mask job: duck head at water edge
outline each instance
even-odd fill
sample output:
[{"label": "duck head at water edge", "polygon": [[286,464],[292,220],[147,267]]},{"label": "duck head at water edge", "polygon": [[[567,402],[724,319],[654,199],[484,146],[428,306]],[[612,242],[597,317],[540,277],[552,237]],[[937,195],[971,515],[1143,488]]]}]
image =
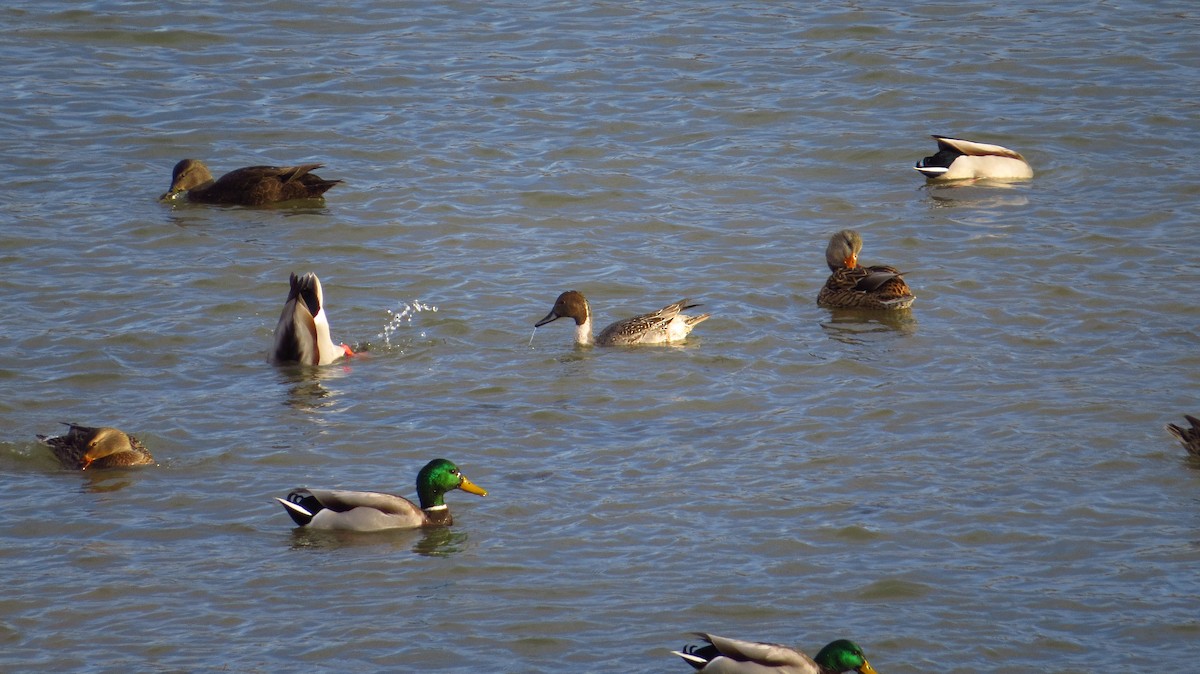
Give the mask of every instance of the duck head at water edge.
[{"label": "duck head at water edge", "polygon": [[328,189],[343,181],[323,179],[310,172],[323,166],[317,163],[286,167],[256,166],[240,168],[225,174],[215,181],[204,163],[195,159],[183,159],[174,166],[171,187],[159,199],[169,201],[185,195],[188,201],[199,203],[255,206],[292,200],[320,198]]},{"label": "duck head at water edge", "polygon": [[155,464],[154,458],[137,438],[113,427],[89,427],[67,422],[68,432],[61,436],[37,435],[38,440],[48,446],[64,467],[79,470],[125,467]]}]

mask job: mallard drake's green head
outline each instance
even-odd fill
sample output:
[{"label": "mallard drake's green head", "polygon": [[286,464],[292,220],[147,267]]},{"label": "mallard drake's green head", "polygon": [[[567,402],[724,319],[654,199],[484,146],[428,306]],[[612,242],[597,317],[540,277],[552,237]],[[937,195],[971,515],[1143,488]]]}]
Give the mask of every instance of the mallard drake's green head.
[{"label": "mallard drake's green head", "polygon": [[476,485],[461,474],[457,466],[449,460],[443,459],[435,459],[424,466],[418,474],[416,482],[421,508],[425,510],[438,507],[445,507],[444,495],[447,491],[458,489],[481,496],[487,496],[487,491]]},{"label": "mallard drake's green head", "polygon": [[815,656],[814,661],[827,670],[835,672],[857,671],[861,674],[876,674],[875,670],[867,661],[861,648],[851,640],[839,639],[828,644]]}]

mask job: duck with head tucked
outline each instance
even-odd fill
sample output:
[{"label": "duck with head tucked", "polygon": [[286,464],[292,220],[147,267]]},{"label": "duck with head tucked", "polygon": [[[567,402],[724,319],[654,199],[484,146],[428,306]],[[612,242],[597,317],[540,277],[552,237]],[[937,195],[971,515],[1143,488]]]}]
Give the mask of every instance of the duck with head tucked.
[{"label": "duck with head tucked", "polygon": [[863,267],[858,264],[858,254],[862,248],[862,238],[856,231],[847,229],[834,234],[830,240],[825,253],[827,264],[832,272],[817,296],[818,306],[834,309],[877,309],[896,310],[910,308],[915,298],[899,271],[890,266],[883,265]]},{"label": "duck with head tucked", "polygon": [[1183,415],[1190,425],[1189,429],[1173,424],[1168,424],[1166,428],[1184,447],[1191,455],[1200,458],[1200,419],[1190,415]]},{"label": "duck with head tucked", "polygon": [[1033,171],[1021,153],[1001,146],[948,137],[934,135],[939,150],[936,154],[923,158],[913,168],[923,174],[928,181],[949,181],[975,179],[1008,180],[1020,180],[1032,178]]},{"label": "duck with head tucked", "polygon": [[453,519],[443,497],[447,491],[458,489],[484,497],[488,492],[467,479],[453,463],[445,459],[436,459],[423,466],[416,479],[420,508],[405,498],[384,493],[300,488],[291,491],[285,499],[277,498],[297,526],[313,529],[368,532],[390,529],[404,529],[452,525]]},{"label": "duck with head tucked", "polygon": [[653,312],[614,322],[593,338],[592,321],[589,304],[582,293],[573,290],[561,293],[550,312],[535,324],[536,328],[563,317],[575,319],[575,344],[582,346],[590,345],[609,346],[647,344],[667,344],[682,341],[694,327],[710,317],[708,313],[692,316],[681,314],[683,310],[700,306],[684,299]]},{"label": "duck with head tucked", "polygon": [[839,674],[852,671],[862,674],[876,674],[860,647],[852,641],[841,639],[828,643],[813,659],[798,650],[777,644],[747,641],[703,633],[696,634],[708,644],[701,646],[688,645],[681,651],[672,651],[698,671],[707,674]]},{"label": "duck with head tucked", "polygon": [[155,464],[155,459],[137,438],[112,427],[89,427],[67,422],[68,432],[61,436],[37,435],[38,440],[48,446],[65,468],[81,470],[126,467]]},{"label": "duck with head tucked", "polygon": [[290,290],[276,327],[273,346],[269,357],[276,363],[297,363],[307,365],[325,365],[344,357],[355,356],[354,351],[347,344],[336,345],[332,342],[328,320],[324,308],[323,292],[319,277],[310,272],[299,276],[294,273],[290,274]]},{"label": "duck with head tucked", "polygon": [[194,159],[183,159],[174,166],[171,187],[159,200],[172,200],[184,194],[188,201],[200,203],[256,206],[294,200],[320,198],[328,189],[343,181],[323,179],[310,172],[324,165],[317,163],[286,167],[254,166],[237,169],[225,174],[215,181],[209,170],[201,161]]}]

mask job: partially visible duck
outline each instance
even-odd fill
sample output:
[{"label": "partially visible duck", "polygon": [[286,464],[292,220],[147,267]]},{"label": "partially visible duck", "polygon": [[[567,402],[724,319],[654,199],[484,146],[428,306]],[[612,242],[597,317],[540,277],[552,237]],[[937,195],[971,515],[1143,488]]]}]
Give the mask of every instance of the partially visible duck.
[{"label": "partially visible duck", "polygon": [[819,306],[837,309],[885,309],[890,310],[905,309],[911,306],[915,298],[898,270],[890,266],[881,265],[866,267],[858,265],[858,254],[862,248],[862,238],[856,231],[847,229],[834,234],[831,238],[825,253],[827,263],[832,273],[819,293],[817,300]]},{"label": "partially visible duck", "polygon": [[136,466],[156,463],[151,454],[138,439],[115,428],[107,427],[89,427],[67,422],[68,432],[61,436],[37,435],[38,440],[48,446],[65,468],[82,470]]},{"label": "partially visible duck", "polygon": [[273,347],[270,356],[274,363],[298,363],[310,365],[325,365],[345,356],[355,355],[351,348],[345,344],[335,345],[331,340],[329,323],[324,309],[322,286],[317,276],[310,272],[301,276],[291,273],[290,278],[290,290],[276,327]]},{"label": "partially visible duck", "polygon": [[1180,441],[1188,452],[1195,456],[1200,457],[1200,420],[1190,415],[1183,415],[1190,425],[1189,429],[1172,424],[1168,424],[1166,428],[1170,433]]},{"label": "partially visible duck", "polygon": [[1002,146],[934,135],[939,150],[936,154],[923,158],[913,167],[931,181],[946,181],[968,179],[988,179],[1005,180],[1028,179],[1034,175],[1031,167],[1020,153]]},{"label": "partially visible duck", "polygon": [[836,674],[853,671],[862,674],[877,674],[868,662],[861,648],[852,641],[841,639],[829,643],[813,659],[798,650],[777,644],[739,640],[705,633],[696,634],[708,644],[703,646],[688,645],[681,651],[672,651],[697,670],[706,674]]},{"label": "partially visible duck", "polygon": [[285,499],[276,498],[298,526],[313,529],[355,531],[363,532],[390,529],[404,529],[435,526],[449,526],[454,522],[443,498],[446,492],[457,489],[485,497],[488,492],[467,479],[452,462],[445,459],[434,459],[422,468],[416,479],[420,507],[402,497],[383,493],[299,488],[291,491]]},{"label": "partially visible duck", "polygon": [[183,159],[175,165],[170,189],[160,197],[161,201],[173,199],[184,192],[189,201],[210,204],[232,204],[253,206],[300,199],[318,198],[342,180],[325,180],[310,172],[322,166],[318,163],[287,167],[254,166],[237,169],[223,175],[215,183],[209,170],[201,161],[194,159]]},{"label": "partially visible duck", "polygon": [[560,294],[550,312],[535,324],[535,328],[564,317],[575,319],[575,344],[583,345],[609,346],[643,344],[664,344],[682,341],[694,327],[711,316],[707,313],[696,316],[683,315],[681,311],[698,306],[685,299],[666,306],[654,312],[615,322],[608,326],[593,339],[592,322],[589,304],[581,292],[571,290]]}]

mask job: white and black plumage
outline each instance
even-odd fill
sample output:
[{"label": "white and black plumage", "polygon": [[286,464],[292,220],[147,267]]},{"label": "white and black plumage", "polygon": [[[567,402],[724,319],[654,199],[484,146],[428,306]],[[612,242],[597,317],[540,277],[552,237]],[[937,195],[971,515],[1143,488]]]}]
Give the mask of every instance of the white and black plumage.
[{"label": "white and black plumage", "polygon": [[1002,146],[934,135],[939,150],[936,154],[923,158],[913,167],[931,181],[948,181],[972,179],[1019,180],[1033,178],[1032,168],[1020,153]]},{"label": "white and black plumage", "polygon": [[290,290],[275,330],[274,343],[270,356],[272,361],[278,363],[297,363],[309,365],[323,365],[331,363],[345,356],[353,356],[354,352],[346,344],[334,345],[330,335],[330,329],[324,306],[322,286],[317,276],[312,272],[299,276],[294,273],[290,274]]}]

